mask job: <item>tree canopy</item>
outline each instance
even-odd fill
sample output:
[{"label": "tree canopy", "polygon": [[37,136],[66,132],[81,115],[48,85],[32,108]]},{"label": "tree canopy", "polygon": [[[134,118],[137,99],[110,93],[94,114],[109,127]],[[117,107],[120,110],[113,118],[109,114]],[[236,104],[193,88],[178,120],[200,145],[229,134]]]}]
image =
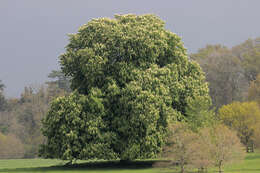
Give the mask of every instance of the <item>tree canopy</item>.
[{"label": "tree canopy", "polygon": [[208,87],[203,73],[198,64],[193,61],[188,60],[187,53],[179,36],[165,29],[164,22],[154,15],[116,15],[114,19],[103,18],[95,19],[80,27],[78,33],[70,35],[70,41],[66,48],[66,52],[60,56],[60,61],[62,72],[71,79],[71,87],[74,92],[68,96],[58,98],[52,102],[51,107],[43,122],[43,134],[47,137],[47,141],[41,148],[41,156],[73,160],[78,159],[111,159],[118,158],[122,160],[131,160],[139,158],[148,158],[155,157],[165,144],[168,124],[172,121],[183,120],[187,117],[186,111],[192,99],[199,97],[205,103],[211,103],[208,93]]},{"label": "tree canopy", "polygon": [[258,133],[256,130],[259,125],[260,121],[260,110],[258,104],[255,102],[234,102],[228,105],[225,105],[219,109],[219,117],[224,124],[225,124],[234,130],[236,130],[241,141],[247,148],[248,152],[253,142],[253,138],[256,134],[254,133]]},{"label": "tree canopy", "polygon": [[245,70],[246,77],[247,77],[249,81],[256,80],[257,75],[260,73],[260,67],[259,69],[260,63],[260,46],[259,42],[260,38],[258,38],[254,40],[248,40],[251,41],[252,47],[253,48],[249,49],[242,54],[243,58],[242,64]]}]

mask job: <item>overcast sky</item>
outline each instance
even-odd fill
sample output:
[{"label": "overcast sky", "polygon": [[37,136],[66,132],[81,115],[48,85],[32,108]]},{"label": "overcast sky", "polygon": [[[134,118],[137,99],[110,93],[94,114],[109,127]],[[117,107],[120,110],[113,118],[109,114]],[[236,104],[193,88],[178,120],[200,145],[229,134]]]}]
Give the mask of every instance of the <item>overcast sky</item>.
[{"label": "overcast sky", "polygon": [[19,97],[25,86],[41,84],[48,80],[47,75],[53,70],[58,69],[58,56],[64,52],[64,48],[68,42],[67,34],[77,32],[78,28],[93,18],[106,17],[112,18],[114,14],[126,14],[130,13],[139,14],[153,13],[162,18],[166,23],[166,28],[182,37],[185,46],[189,52],[194,52],[208,44],[222,44],[231,47],[244,41],[250,38],[255,38],[260,36],[260,0],[156,0],[89,0],[0,0],[0,78],[6,86],[5,91],[6,96],[11,97]]}]

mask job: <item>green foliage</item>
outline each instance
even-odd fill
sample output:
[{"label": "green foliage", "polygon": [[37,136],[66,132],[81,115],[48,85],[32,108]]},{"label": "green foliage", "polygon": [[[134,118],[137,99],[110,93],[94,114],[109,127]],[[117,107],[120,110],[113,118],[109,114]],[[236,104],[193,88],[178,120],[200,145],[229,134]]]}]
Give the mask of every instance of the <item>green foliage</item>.
[{"label": "green foliage", "polygon": [[253,140],[254,133],[258,133],[255,129],[259,126],[260,120],[260,110],[258,104],[255,102],[234,102],[232,103],[224,106],[219,109],[219,117],[221,121],[229,127],[237,131],[238,135],[239,136],[241,141],[244,145],[248,147],[252,144]]},{"label": "green foliage", "polygon": [[[66,46],[66,51],[60,58],[61,68],[64,74],[71,77],[71,87],[76,92],[67,97],[59,98],[53,102],[50,110],[43,122],[43,132],[47,139],[47,143],[41,147],[42,156],[73,160],[78,159],[100,158],[104,159],[119,158],[123,160],[131,160],[139,158],[148,158],[155,157],[165,143],[168,123],[173,121],[184,120],[187,115],[186,109],[189,105],[190,100],[200,97],[203,103],[210,103],[207,85],[204,81],[204,75],[197,63],[188,60],[185,48],[177,35],[165,30],[163,21],[153,15],[138,16],[134,15],[116,15],[114,19],[103,18],[99,19],[94,19],[79,29],[78,33],[70,35],[70,43]],[[76,122],[79,118],[84,125],[82,126],[76,123],[75,127],[69,122]],[[69,121],[64,120],[60,121],[60,117],[68,117]],[[96,118],[92,118],[93,109],[99,111],[94,113]],[[92,135],[92,125],[97,130]],[[86,133],[90,138],[84,137]],[[96,98],[92,102],[90,98]]]},{"label": "green foliage", "polygon": [[116,154],[110,149],[113,141],[114,135],[108,131],[108,128],[104,122],[105,111],[102,102],[102,96],[100,91],[97,89],[91,91],[91,93],[87,96],[74,93],[67,97],[60,97],[53,101],[51,105],[51,109],[45,118],[43,122],[43,135],[48,136],[50,140],[49,139],[47,144],[42,146],[40,153],[42,153],[44,157],[56,158],[60,158],[65,160],[82,159],[93,159],[97,158],[112,159],[116,158]]},{"label": "green foliage", "polygon": [[198,96],[194,98],[196,99],[189,99],[188,101],[188,105],[186,109],[186,112],[187,116],[185,120],[187,121],[189,126],[193,131],[198,132],[199,129],[202,128],[213,126],[217,121],[215,114],[215,110],[211,108],[211,100],[207,100],[202,97]]}]

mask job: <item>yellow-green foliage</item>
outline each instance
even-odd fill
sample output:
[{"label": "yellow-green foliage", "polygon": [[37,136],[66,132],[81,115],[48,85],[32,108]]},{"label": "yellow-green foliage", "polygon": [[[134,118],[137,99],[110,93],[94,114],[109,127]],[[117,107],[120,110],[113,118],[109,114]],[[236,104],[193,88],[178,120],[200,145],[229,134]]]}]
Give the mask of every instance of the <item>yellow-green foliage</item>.
[{"label": "yellow-green foliage", "polygon": [[219,117],[222,122],[231,128],[237,131],[238,135],[240,138],[242,143],[246,145],[249,145],[251,141],[252,143],[252,138],[254,135],[254,133],[260,133],[256,131],[255,132],[256,127],[260,125],[260,110],[258,104],[255,102],[234,102],[232,103],[224,106],[219,109]]}]

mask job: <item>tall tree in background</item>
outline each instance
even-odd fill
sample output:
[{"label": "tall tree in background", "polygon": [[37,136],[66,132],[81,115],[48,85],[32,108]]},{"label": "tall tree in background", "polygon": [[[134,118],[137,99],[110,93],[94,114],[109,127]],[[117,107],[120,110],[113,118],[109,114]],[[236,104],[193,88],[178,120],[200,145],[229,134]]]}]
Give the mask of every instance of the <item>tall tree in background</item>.
[{"label": "tall tree in background", "polygon": [[3,91],[4,87],[5,87],[1,80],[0,81],[0,91]]},{"label": "tall tree in background", "polygon": [[248,90],[248,97],[249,101],[254,101],[258,102],[259,106],[260,104],[260,74],[258,74],[258,77],[257,75],[256,80],[252,81],[251,80],[250,86]]},{"label": "tall tree in background", "polygon": [[186,110],[189,100],[199,96],[204,100],[210,100],[208,93],[208,87],[203,73],[198,64],[193,61],[189,61],[184,47],[179,37],[164,28],[164,22],[154,15],[145,15],[141,16],[131,15],[116,15],[114,19],[101,18],[92,20],[87,24],[80,27],[78,33],[70,35],[70,41],[65,52],[60,58],[61,67],[64,74],[71,77],[71,86],[74,91],[70,96],[57,98],[52,104],[48,113],[43,122],[43,133],[47,138],[47,143],[42,146],[41,152],[42,156],[73,160],[74,159],[110,159],[119,158],[123,160],[131,160],[139,158],[148,158],[155,157],[165,143],[168,123],[174,120],[184,120],[187,115]]},{"label": "tall tree in background", "polygon": [[65,76],[63,72],[60,70],[56,71],[58,70],[53,70],[48,76],[48,78],[52,79],[54,81],[50,81],[46,83],[49,85],[55,85],[60,89],[64,90],[66,92],[71,92],[70,85],[70,81],[69,77]]},{"label": "tall tree in background", "polygon": [[17,157],[32,158],[38,156],[39,145],[43,142],[44,138],[40,131],[41,127],[41,120],[47,113],[49,106],[50,101],[58,96],[61,96],[65,94],[65,90],[61,89],[56,85],[48,84],[47,86],[45,85],[38,87],[25,87],[24,90],[19,99],[7,99],[6,105],[7,105],[5,110],[0,112],[0,133],[9,138],[9,136],[13,136],[10,139],[22,143],[23,152],[22,157],[20,153],[15,154],[16,150],[12,150],[13,145],[7,146],[6,145],[5,149],[11,152],[5,152],[5,157],[8,158],[19,158]]},{"label": "tall tree in background", "polygon": [[244,73],[244,69],[242,68],[240,59],[232,54],[232,52],[227,48],[220,45],[209,45],[205,48],[201,49],[195,54],[191,54],[191,58],[197,61],[201,66],[206,75],[206,79],[209,84],[210,92],[212,99],[213,104],[217,109],[223,105],[228,104],[234,101],[238,101],[243,100],[244,96],[246,92],[248,83],[245,77]]},{"label": "tall tree in background", "polygon": [[260,72],[260,38],[255,38],[257,39],[250,39],[239,45],[232,48],[232,52],[240,58],[242,66],[243,67],[245,71],[245,75],[247,78],[247,79],[249,82],[255,80],[257,76]]},{"label": "tall tree in background", "polygon": [[13,126],[10,127],[10,131],[16,135],[21,141],[24,145],[25,149],[25,153],[24,157],[29,158],[37,156],[39,144],[43,142],[43,137],[40,130],[41,128],[41,120],[47,113],[48,107],[48,93],[47,93],[45,88],[44,87],[36,88],[29,87],[25,87],[25,89],[21,96],[21,100],[20,98],[19,103],[12,111],[12,114],[14,114],[16,122]]},{"label": "tall tree in background", "polygon": [[5,86],[0,79],[0,111],[4,111],[6,108],[6,100],[4,96],[3,91]]}]

